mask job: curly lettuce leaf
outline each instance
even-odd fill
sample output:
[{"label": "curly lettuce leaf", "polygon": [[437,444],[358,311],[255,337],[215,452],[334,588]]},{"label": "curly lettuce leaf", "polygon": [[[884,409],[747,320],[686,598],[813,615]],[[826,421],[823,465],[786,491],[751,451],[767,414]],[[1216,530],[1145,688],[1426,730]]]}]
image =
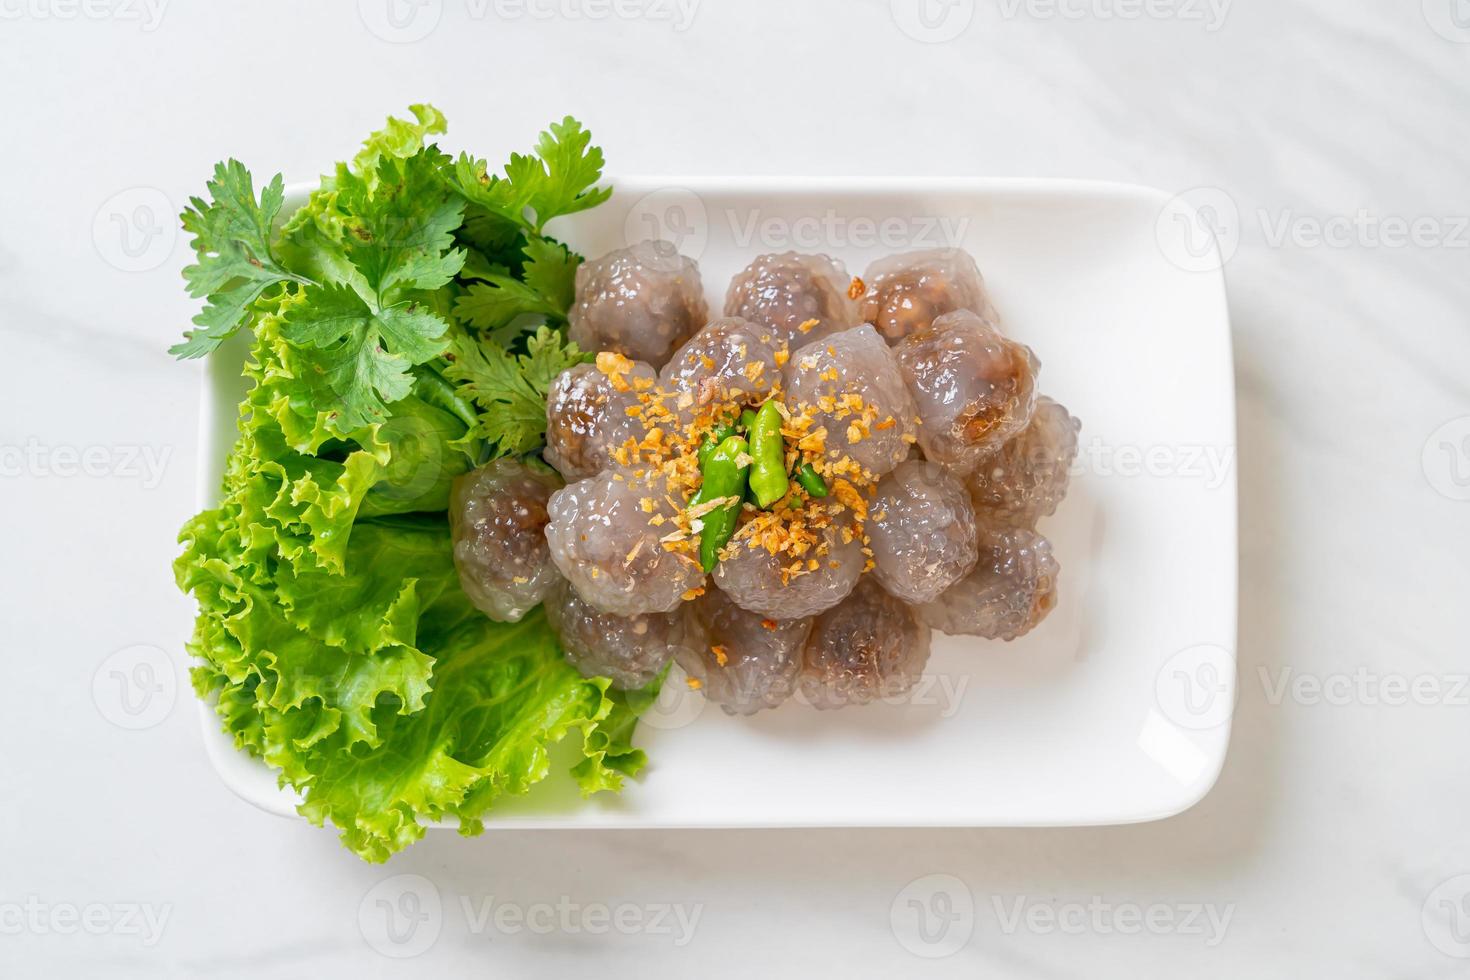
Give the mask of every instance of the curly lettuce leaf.
[{"label": "curly lettuce leaf", "polygon": [[584,754],[576,775],[585,792],[619,788],[623,775],[639,771],[642,754],[628,746],[629,712],[607,695],[607,679],[586,679],[566,663],[539,609],[517,624],[493,624],[467,607],[461,619],[442,608],[434,619],[435,633],[424,640],[436,656],[435,685],[423,711],[407,715],[384,714],[382,746],[376,750],[332,754],[310,782],[302,813],[319,824],[328,819],[342,830],[343,842],[368,860],[382,860],[423,835],[423,821],[457,817],[462,835],[481,833],[484,815],[504,796],[523,794],[551,773],[549,747],[574,732],[580,736]]},{"label": "curly lettuce leaf", "polygon": [[378,172],[381,161],[387,158],[408,158],[418,153],[430,135],[444,134],[447,130],[447,120],[439,110],[428,104],[413,104],[408,107],[413,117],[412,121],[390,116],[382,129],[370,135],[352,161],[352,170],[371,179]]},{"label": "curly lettuce leaf", "polygon": [[644,766],[644,755],[630,744],[637,714],[624,697],[608,693],[608,680],[584,678],[566,662],[539,609],[517,624],[492,623],[473,606],[459,588],[447,526],[442,515],[363,522],[354,532],[344,574],[282,571],[271,585],[260,585],[229,569],[229,555],[197,560],[217,546],[218,525],[206,513],[185,529],[189,548],[177,567],[181,585],[194,591],[205,611],[190,650],[206,664],[195,672],[196,688],[216,698],[218,713],[239,744],[257,751],[306,797],[300,811],[315,823],[334,822],[347,846],[366,859],[380,861],[422,836],[425,823],[455,816],[465,835],[483,830],[483,816],[504,796],[523,793],[550,774],[549,747],[573,732],[580,736],[583,756],[572,772],[584,794],[617,789]]},{"label": "curly lettuce leaf", "polygon": [[[494,453],[530,452],[542,443],[546,391],[556,374],[585,356],[547,324],[564,322],[579,257],[539,233],[546,218],[597,202],[601,157],[575,124],[554,126],[533,157],[514,160],[495,195],[526,202],[514,221],[457,192],[454,163],[423,139],[443,129],[443,117],[430,107],[415,106],[413,121],[390,120],[349,165],[341,164],[279,233],[271,231],[282,205],[279,179],[256,198],[246,170],[225,164],[211,187],[215,204],[197,203],[191,225],[202,260],[191,281],[253,330],[254,342],[244,371],[253,384],[242,403],[219,505],[185,524],[175,578],[197,601],[194,682],[240,747],[262,758],[304,796],[303,815],[337,825],[347,846],[368,860],[382,860],[420,836],[429,821],[457,818],[462,833],[477,833],[495,803],[548,777],[552,744],[575,735],[581,751],[569,775],[585,794],[620,788],[646,761],[630,741],[648,692],[623,695],[569,667],[539,609],[513,626],[487,620],[459,586],[446,510],[453,479]],[[455,306],[476,286],[530,296],[537,330],[518,312],[459,317]],[[219,318],[196,341],[206,350],[236,327]]]},{"label": "curly lettuce leaf", "polygon": [[416,399],[403,400],[404,417],[352,429],[343,426],[332,396],[298,350],[283,339],[282,330],[289,312],[306,302],[302,295],[282,297],[256,324],[256,342],[244,372],[254,383],[242,404],[238,424],[240,436],[228,459],[220,508],[228,513],[231,533],[240,538],[245,561],[260,564],[273,557],[289,563],[341,571],[351,530],[366,506],[380,513],[403,509],[379,506],[384,500],[407,505],[432,492],[424,509],[441,509],[447,502],[447,481],[473,464],[465,441],[469,428],[459,419],[437,414],[415,422]]}]

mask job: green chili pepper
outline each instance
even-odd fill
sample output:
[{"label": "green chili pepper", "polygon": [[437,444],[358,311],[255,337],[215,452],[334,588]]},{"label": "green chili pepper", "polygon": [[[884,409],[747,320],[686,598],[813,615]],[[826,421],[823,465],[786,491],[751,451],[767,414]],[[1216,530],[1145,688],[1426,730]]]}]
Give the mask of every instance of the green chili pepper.
[{"label": "green chili pepper", "polygon": [[815,498],[825,498],[829,492],[828,488],[823,478],[811,463],[804,463],[797,470],[796,479],[809,496]]},{"label": "green chili pepper", "polygon": [[705,572],[712,572],[717,564],[719,552],[735,533],[740,507],[738,500],[744,493],[750,467],[740,465],[736,459],[749,451],[745,438],[735,435],[726,438],[716,447],[702,466],[703,484],[691,503],[697,505],[728,497],[737,497],[737,503],[717,508],[700,517],[703,523],[700,539],[700,562]]},{"label": "green chili pepper", "polygon": [[754,427],[757,413],[754,409],[747,408],[742,411],[739,421],[740,426],[744,429],[748,437]]},{"label": "green chili pepper", "polygon": [[789,481],[786,470],[784,441],[781,431],[782,419],[776,401],[769,400],[757,411],[749,433],[751,450],[754,461],[751,468],[750,484],[760,507],[767,508],[785,496],[789,488]]},{"label": "green chili pepper", "polygon": [[715,427],[706,437],[697,454],[701,470],[705,465],[709,458],[714,452],[717,446],[726,439],[738,433],[735,426],[729,422]]}]

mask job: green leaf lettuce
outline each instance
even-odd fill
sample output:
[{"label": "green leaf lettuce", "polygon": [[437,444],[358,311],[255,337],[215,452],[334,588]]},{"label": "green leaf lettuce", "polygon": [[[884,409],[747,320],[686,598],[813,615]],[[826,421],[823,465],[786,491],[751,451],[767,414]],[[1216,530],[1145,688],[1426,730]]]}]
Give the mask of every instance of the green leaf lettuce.
[{"label": "green leaf lettuce", "polygon": [[[464,834],[478,833],[498,800],[524,792],[551,773],[550,746],[568,737],[581,744],[570,774],[585,793],[618,789],[645,764],[631,737],[650,692],[626,696],[609,691],[607,679],[584,678],[566,662],[539,608],[517,624],[493,623],[471,604],[459,586],[446,510],[452,479],[497,454],[532,454],[542,446],[546,390],[555,374],[584,357],[561,333],[579,257],[543,235],[545,221],[601,202],[601,154],[572,119],[551,127],[533,157],[514,157],[504,177],[484,177],[484,164],[463,157],[458,164],[423,139],[445,128],[433,107],[413,106],[413,121],[393,120],[312,194],[307,205],[275,230],[284,199],[279,176],[256,195],[249,172],[238,162],[222,163],[208,186],[212,200],[195,199],[183,217],[199,258],[185,273],[191,293],[207,303],[177,354],[200,357],[243,326],[250,330],[249,380],[218,504],[185,524],[174,575],[200,606],[193,636],[194,683],[240,748],[262,758],[305,798],[300,811],[315,823],[333,822],[349,849],[378,862],[422,836],[426,823],[452,818]],[[524,311],[540,319],[523,330],[507,324]]]}]

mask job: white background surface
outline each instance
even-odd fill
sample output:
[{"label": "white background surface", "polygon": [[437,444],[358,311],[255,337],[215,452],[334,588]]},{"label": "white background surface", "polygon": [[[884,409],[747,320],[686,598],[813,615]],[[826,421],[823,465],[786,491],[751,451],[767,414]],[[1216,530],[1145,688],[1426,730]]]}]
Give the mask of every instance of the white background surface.
[{"label": "white background surface", "polygon": [[[439,22],[415,43],[380,39],[382,3],[167,3],[155,22],[142,3],[0,0],[0,320],[5,384],[0,389],[0,594],[6,695],[0,714],[0,973],[7,977],[702,975],[836,971],[847,975],[1305,977],[1459,977],[1470,954],[1470,872],[1466,577],[1470,482],[1469,190],[1470,72],[1470,11],[1460,1],[1266,2],[959,0],[935,44],[905,34],[907,4],[700,2],[685,30],[669,20],[588,16],[587,8],[432,2],[419,13]],[[436,834],[384,868],[358,864],[325,832],[257,812],[224,790],[205,760],[182,670],[191,609],[168,575],[174,530],[192,508],[198,371],[164,355],[193,310],[176,277],[188,251],[181,237],[123,238],[113,218],[155,204],[162,225],[224,154],[298,178],[346,155],[385,113],[421,99],[438,103],[453,125],[448,143],[502,158],[553,117],[572,111],[589,124],[621,172],[1070,175],[1222,191],[1238,369],[1242,560],[1239,702],[1232,751],[1217,789],[1192,811],[1162,824],[1084,830],[495,833],[471,842]],[[179,693],[155,696],[138,732],[122,729],[117,691],[92,684],[138,644],[173,656]],[[378,901],[426,884],[399,875],[422,875],[442,900],[442,915],[405,947],[384,941]],[[600,907],[670,905],[699,919],[685,945],[675,918],[593,936]],[[488,902],[531,917],[519,931],[476,920]],[[100,475],[64,475],[70,450],[88,450]],[[165,917],[160,935],[121,917],[128,906]],[[917,932],[909,898],[929,909],[932,944]],[[96,933],[67,918],[90,904]],[[164,460],[155,478],[129,457]],[[1386,243],[1417,221],[1417,242]]]}]

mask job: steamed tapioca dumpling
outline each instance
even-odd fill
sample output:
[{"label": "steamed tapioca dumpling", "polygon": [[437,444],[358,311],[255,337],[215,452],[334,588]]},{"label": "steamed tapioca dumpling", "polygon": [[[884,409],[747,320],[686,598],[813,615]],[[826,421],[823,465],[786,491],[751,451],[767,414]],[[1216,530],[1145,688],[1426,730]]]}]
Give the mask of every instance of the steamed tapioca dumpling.
[{"label": "steamed tapioca dumpling", "polygon": [[892,352],[868,324],[804,346],[791,355],[785,369],[785,403],[804,445],[835,463],[848,457],[876,479],[906,459],[915,436],[916,407]]},{"label": "steamed tapioca dumpling", "polygon": [[691,631],[700,641],[685,645],[676,655],[679,663],[709,701],[720,705],[727,714],[746,715],[781,704],[794,693],[803,650],[812,622],[809,618],[779,621],[740,608],[720,589],[709,589],[689,605]]},{"label": "steamed tapioca dumpling", "polygon": [[613,351],[660,368],[674,350],[708,321],[708,310],[697,265],[693,260],[679,254],[671,242],[648,240],[583,263],[576,272],[576,298],[568,314],[570,338],[588,352]]},{"label": "steamed tapioca dumpling", "polygon": [[735,603],[750,612],[778,620],[797,619],[810,616],[836,605],[850,592],[862,574],[866,562],[862,543],[850,511],[834,503],[822,512],[782,530],[769,511],[741,526],[725,549],[713,576],[714,583]]},{"label": "steamed tapioca dumpling", "polygon": [[462,587],[475,606],[492,619],[505,622],[517,622],[532,608],[540,602],[560,577],[551,559],[544,531],[548,521],[548,499],[563,483],[553,472],[504,457],[456,478],[451,489],[450,516],[454,560]]},{"label": "steamed tapioca dumpling", "polygon": [[625,616],[674,610],[688,593],[700,586],[705,577],[697,561],[682,551],[666,549],[661,539],[674,527],[684,495],[658,471],[614,468],[572,484],[552,495],[549,502],[550,521],[546,529],[552,560],[583,600],[600,611]]},{"label": "steamed tapioca dumpling", "polygon": [[908,336],[893,349],[921,418],[916,438],[926,458],[966,475],[1031,422],[1036,400],[1036,376],[1041,365],[1028,347],[1004,337],[991,323],[969,310],[959,310],[942,316]]},{"label": "steamed tapioca dumpling", "polygon": [[789,252],[761,255],[733,279],[727,293],[724,310],[725,316],[738,316],[770,330],[777,346],[784,343],[794,348],[808,342],[848,328],[858,323],[856,302],[847,295],[851,282],[841,262],[823,254]]},{"label": "steamed tapioca dumpling", "polygon": [[606,373],[594,364],[580,364],[563,371],[553,383],[547,397],[547,425],[545,457],[567,480],[577,480],[599,473],[609,464],[612,452],[630,438],[641,441],[645,434],[642,421],[629,415],[629,409],[638,406],[638,394],[653,389],[657,375],[647,363],[627,362],[628,370],[614,374]]},{"label": "steamed tapioca dumpling", "polygon": [[1056,603],[1056,589],[1060,566],[1053,556],[1050,541],[1030,529],[982,525],[978,537],[979,558],[972,572],[931,602],[915,607],[921,621],[947,634],[974,635],[989,639],[1012,640],[1030,631],[1048,615]]},{"label": "steamed tapioca dumpling", "polygon": [[799,684],[803,696],[817,708],[835,708],[900,695],[910,690],[919,679],[930,655],[932,636],[930,629],[918,620],[911,606],[883,590],[866,577],[842,603],[817,617],[807,641]]},{"label": "steamed tapioca dumpling", "polygon": [[994,323],[997,319],[978,269],[970,254],[959,248],[941,248],[909,252],[882,258],[871,263],[862,277],[867,288],[860,305],[861,320],[872,324],[889,343],[896,343],[915,331],[928,326],[939,316],[961,309],[970,310]]},{"label": "steamed tapioca dumpling", "polygon": [[1003,446],[999,452],[979,464],[968,482],[973,502],[988,522],[1020,527],[1034,527],[1038,520],[1054,513],[1067,492],[1072,464],[1076,457],[1081,423],[1061,405],[1047,397],[1040,397],[1030,424]]},{"label": "steamed tapioca dumpling", "polygon": [[616,688],[625,690],[640,688],[651,682],[676,654],[686,650],[691,640],[685,611],[681,608],[669,613],[649,613],[624,617],[601,612],[582,600],[566,582],[561,581],[554,586],[546,600],[547,620],[561,641],[567,660],[585,676],[608,676]]},{"label": "steamed tapioca dumpling", "polygon": [[963,482],[937,464],[917,459],[903,462],[878,484],[876,494],[868,507],[867,531],[874,564],[873,576],[891,594],[912,604],[931,601],[973,569],[977,556],[975,511]]},{"label": "steamed tapioca dumpling", "polygon": [[676,352],[660,373],[660,384],[673,395],[669,406],[687,421],[706,405],[726,403],[758,404],[780,379],[781,373],[770,331],[739,317],[724,317],[713,321],[697,333]]}]

